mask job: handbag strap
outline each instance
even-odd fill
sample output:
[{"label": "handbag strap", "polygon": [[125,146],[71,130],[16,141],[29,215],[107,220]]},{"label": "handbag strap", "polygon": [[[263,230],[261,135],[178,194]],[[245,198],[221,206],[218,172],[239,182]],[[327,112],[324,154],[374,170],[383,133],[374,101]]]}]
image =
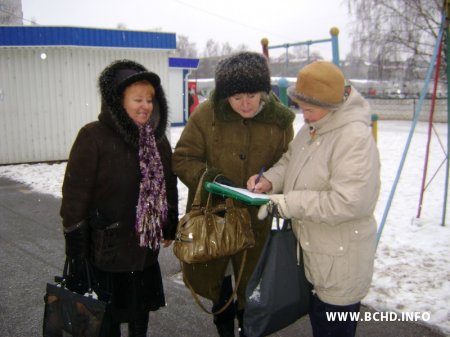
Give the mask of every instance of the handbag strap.
[{"label": "handbag strap", "polygon": [[[277,230],[280,231],[287,231],[292,230],[292,220],[290,219],[284,219],[283,224],[284,225],[280,226],[280,218],[281,218],[278,211],[277,205],[274,205],[273,208],[272,212],[276,221]],[[303,255],[302,249],[299,241],[297,239],[297,265],[302,265],[304,264]]]},{"label": "handbag strap", "polygon": [[201,193],[203,186],[203,182],[206,174],[206,170],[205,170],[202,175],[198,183],[196,191],[192,205],[192,208],[196,208],[194,207],[200,208],[201,204]]},{"label": "handbag strap", "polygon": [[[82,263],[85,265],[87,282],[88,288],[88,292],[91,293],[93,292],[92,281],[92,277],[93,277],[91,268],[87,259],[85,258]],[[57,277],[55,277],[55,281],[60,283],[65,281],[68,275],[69,259],[70,258],[66,257],[63,270],[63,274],[61,278]]]},{"label": "handbag strap", "polygon": [[[201,198],[204,181],[205,176],[207,171],[205,170],[200,179],[197,186],[196,192],[194,196],[194,200],[193,200],[191,209],[200,209],[201,207]],[[234,207],[234,204],[232,199],[227,197],[225,201],[225,205],[221,204],[220,204],[216,207],[223,208],[225,209],[217,209],[213,208],[213,212],[220,211]],[[212,209],[212,194],[214,193],[208,192],[208,197],[207,202],[205,207],[207,211],[208,210]]]},{"label": "handbag strap", "polygon": [[[271,212],[275,220],[276,226],[278,231],[282,231],[291,230],[292,228],[292,220],[290,219],[284,219],[281,217],[278,211],[278,208],[276,204],[275,203],[272,207],[272,208]],[[282,218],[283,220],[283,224],[281,226],[280,221]]]},{"label": "handbag strap", "polygon": [[194,299],[203,311],[209,314],[216,315],[221,313],[225,311],[233,301],[235,296],[236,296],[239,285],[243,274],[244,266],[246,262],[247,254],[247,250],[245,250],[243,254],[243,256],[239,271],[238,277],[235,284],[232,295],[230,297],[223,307],[216,311],[209,311],[201,302],[198,296],[193,289],[187,278],[183,278],[190,291]]}]

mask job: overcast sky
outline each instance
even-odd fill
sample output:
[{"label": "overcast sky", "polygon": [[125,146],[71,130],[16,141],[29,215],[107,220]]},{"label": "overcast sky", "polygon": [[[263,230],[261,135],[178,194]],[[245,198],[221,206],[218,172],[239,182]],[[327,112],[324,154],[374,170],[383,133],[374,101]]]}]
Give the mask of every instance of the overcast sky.
[{"label": "overcast sky", "polygon": [[[34,20],[40,25],[57,25],[102,28],[116,28],[120,22],[131,30],[158,30],[187,36],[191,42],[195,42],[198,51],[202,53],[208,39],[213,39],[221,44],[227,42],[234,48],[241,44],[246,44],[251,50],[261,51],[260,39],[266,36],[269,40],[269,46],[330,38],[329,29],[335,26],[339,28],[340,58],[344,58],[350,49],[349,26],[351,20],[347,12],[347,8],[342,0],[281,0],[277,1],[241,0],[129,0],[22,0],[24,23],[29,25],[29,20]],[[319,50],[323,57],[331,59],[331,43],[312,44],[310,51]],[[285,48],[269,50],[271,55],[285,53]]]}]

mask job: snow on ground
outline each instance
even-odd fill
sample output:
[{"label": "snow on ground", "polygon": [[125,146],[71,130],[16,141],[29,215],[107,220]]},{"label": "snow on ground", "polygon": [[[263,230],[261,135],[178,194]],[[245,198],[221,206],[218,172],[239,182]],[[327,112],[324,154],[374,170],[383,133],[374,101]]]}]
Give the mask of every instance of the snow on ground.
[{"label": "snow on ground", "polygon": [[[420,219],[416,219],[418,207],[427,141],[428,123],[418,123],[416,127],[405,163],[387,218],[378,247],[372,288],[363,303],[381,311],[412,314],[416,313],[423,323],[430,325],[450,334],[450,209],[447,210],[445,226],[441,226],[444,209],[444,197],[446,156],[444,150],[447,146],[447,124],[435,124],[431,143],[428,170],[428,185],[426,190]],[[382,188],[376,211],[378,222],[382,219],[411,127],[411,121],[378,121],[378,142],[382,165],[381,179]],[[0,175],[26,184],[38,192],[50,194],[60,198],[65,163],[59,164],[44,164],[0,166]],[[187,189],[180,181],[180,214],[184,213],[186,203]],[[175,127],[171,129],[171,142],[174,147],[183,128]],[[295,125],[296,132],[302,124],[302,116],[297,114]]]}]

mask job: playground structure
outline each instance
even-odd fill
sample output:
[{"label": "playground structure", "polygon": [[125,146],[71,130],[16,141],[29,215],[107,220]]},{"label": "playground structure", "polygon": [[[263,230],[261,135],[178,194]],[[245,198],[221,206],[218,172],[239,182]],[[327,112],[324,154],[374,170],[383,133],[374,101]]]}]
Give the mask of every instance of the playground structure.
[{"label": "playground structure", "polygon": [[[286,58],[286,65],[288,62],[288,51],[290,47],[306,45],[308,48],[307,54],[309,59],[310,52],[309,47],[314,44],[331,43],[332,51],[332,62],[339,67],[340,66],[339,51],[339,39],[338,41],[339,29],[336,27],[332,27],[330,30],[330,34],[331,38],[327,39],[313,40],[309,40],[300,42],[290,43],[280,44],[282,45],[269,46],[269,41],[266,37],[261,39],[262,51],[268,60],[269,58],[269,49],[274,49],[285,48]],[[278,89],[278,95],[282,103],[289,107],[289,99],[287,95],[287,89],[289,85],[289,81],[285,78],[280,78],[277,83]],[[377,130],[378,116],[372,114],[372,132],[376,141],[377,138]]]},{"label": "playground structure", "polygon": [[269,59],[269,49],[285,48],[286,52],[286,62],[288,62],[288,52],[289,48],[297,46],[306,45],[308,49],[308,58],[309,56],[309,47],[314,44],[325,43],[332,43],[332,61],[338,66],[340,66],[339,55],[339,40],[338,42],[339,29],[336,27],[331,27],[330,32],[331,38],[327,39],[315,40],[311,40],[300,42],[290,43],[280,44],[282,45],[269,46],[269,40],[266,38],[262,38],[261,41],[263,53]]},{"label": "playground structure", "polygon": [[[420,197],[416,219],[420,218],[421,212],[423,205],[426,188],[433,179],[437,172],[432,175],[430,181],[426,182],[429,156],[429,151],[433,126],[434,103],[437,95],[437,86],[439,78],[439,73],[442,55],[445,51],[445,57],[448,60],[450,55],[450,43],[449,39],[450,33],[450,27],[446,24],[450,14],[450,5],[448,0],[445,3],[439,32],[436,41],[424,84],[420,94],[419,101],[415,111],[410,131],[397,172],[379,228],[377,235],[377,243],[379,242],[395,193],[404,165],[414,132],[423,104],[426,93],[434,71],[435,75],[434,80],[434,86],[428,124],[428,138],[426,148],[424,167],[420,193]],[[441,142],[441,147],[445,155],[445,158],[437,170],[441,169],[444,163],[446,168],[444,190],[444,195],[441,225],[445,227],[446,217],[446,212],[448,196],[449,170],[450,128],[447,121],[447,149]],[[447,78],[447,92],[450,92],[449,80],[450,72],[450,63],[447,62],[446,66]],[[447,94],[447,113],[450,117],[450,98]]]},{"label": "playground structure", "polygon": [[[291,43],[287,43],[279,45],[269,46],[269,41],[266,37],[261,39],[262,51],[266,58],[269,59],[269,49],[274,49],[285,48],[286,56],[286,68],[288,63],[288,52],[290,47],[306,45],[308,49],[308,60],[310,53],[309,47],[314,44],[331,43],[332,49],[332,62],[338,66],[340,66],[339,55],[339,40],[338,42],[339,29],[336,27],[331,27],[330,32],[331,38],[326,39],[314,40],[310,40],[299,42]],[[278,80],[279,96],[280,100],[287,106],[289,105],[288,102],[287,92],[288,82],[285,78],[281,78]]]}]

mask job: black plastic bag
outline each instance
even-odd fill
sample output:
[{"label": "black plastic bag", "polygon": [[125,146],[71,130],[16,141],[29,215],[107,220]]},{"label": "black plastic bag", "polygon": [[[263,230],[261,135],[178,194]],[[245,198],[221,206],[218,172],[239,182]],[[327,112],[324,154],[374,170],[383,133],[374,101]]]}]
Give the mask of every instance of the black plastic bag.
[{"label": "black plastic bag", "polygon": [[305,276],[302,253],[301,248],[290,226],[290,221],[286,221],[281,229],[279,225],[279,219],[277,219],[278,229],[271,231],[263,249],[261,256],[249,281],[246,290],[246,305],[244,313],[244,334],[249,337],[262,337],[283,329],[308,313],[310,304],[312,287]]},{"label": "black plastic bag", "polygon": [[[107,303],[97,299],[92,290],[86,295],[81,295],[66,288],[65,283],[65,278],[67,274],[67,260],[66,260],[63,277],[55,277],[55,284],[47,283],[46,292],[44,299],[45,304],[43,324],[43,337],[64,337],[68,336],[79,337],[95,337],[100,336],[100,332]],[[90,275],[89,267],[86,265],[87,270]]]}]

